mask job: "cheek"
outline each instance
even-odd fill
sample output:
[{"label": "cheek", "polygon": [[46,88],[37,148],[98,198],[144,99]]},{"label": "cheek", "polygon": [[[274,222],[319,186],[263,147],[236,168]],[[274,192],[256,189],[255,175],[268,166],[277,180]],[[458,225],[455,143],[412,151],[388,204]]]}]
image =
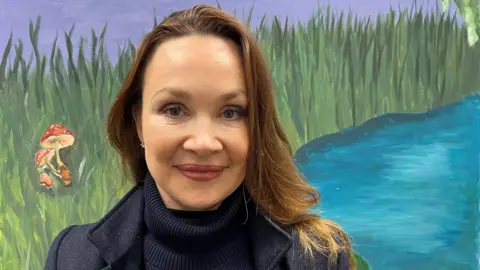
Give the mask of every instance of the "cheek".
[{"label": "cheek", "polygon": [[181,141],[181,137],[178,133],[178,129],[173,126],[166,124],[151,122],[146,122],[143,127],[143,135],[144,141],[147,146],[145,150],[150,157],[156,159],[168,159],[175,153],[176,149]]},{"label": "cheek", "polygon": [[144,135],[147,137],[146,140],[166,140],[170,141],[178,138],[178,134],[181,129],[177,123],[172,123],[167,117],[153,113],[148,113],[144,116],[142,124]]},{"label": "cheek", "polygon": [[248,154],[249,143],[248,132],[247,128],[246,127],[234,132],[229,133],[227,137],[228,143],[230,147],[229,147],[232,151],[233,158],[234,158],[236,163],[246,163],[246,161]]}]

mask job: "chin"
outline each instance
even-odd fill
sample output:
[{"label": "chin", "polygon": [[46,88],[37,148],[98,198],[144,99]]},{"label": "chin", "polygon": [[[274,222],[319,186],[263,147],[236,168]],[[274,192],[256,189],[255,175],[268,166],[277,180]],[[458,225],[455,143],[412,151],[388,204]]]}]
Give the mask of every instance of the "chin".
[{"label": "chin", "polygon": [[185,210],[194,211],[204,211],[215,210],[221,205],[222,201],[223,200],[213,200],[215,201],[209,200],[184,200],[183,202],[182,200],[183,207]]}]

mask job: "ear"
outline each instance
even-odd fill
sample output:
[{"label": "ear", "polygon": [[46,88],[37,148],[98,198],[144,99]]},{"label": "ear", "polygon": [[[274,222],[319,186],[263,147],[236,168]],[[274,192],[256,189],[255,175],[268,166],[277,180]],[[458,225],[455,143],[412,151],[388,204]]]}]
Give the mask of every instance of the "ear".
[{"label": "ear", "polygon": [[135,104],[132,109],[132,113],[134,120],[138,136],[141,142],[144,143],[143,136],[142,122],[141,115],[141,105]]}]

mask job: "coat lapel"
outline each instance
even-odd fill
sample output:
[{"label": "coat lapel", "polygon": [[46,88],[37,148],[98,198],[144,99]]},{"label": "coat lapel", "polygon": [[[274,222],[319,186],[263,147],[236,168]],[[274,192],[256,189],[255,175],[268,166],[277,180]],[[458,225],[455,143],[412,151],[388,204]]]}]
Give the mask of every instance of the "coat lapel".
[{"label": "coat lapel", "polygon": [[125,270],[142,269],[142,264],[144,221],[144,204],[143,185],[137,185],[128,192],[105,217],[100,220],[99,223],[88,232],[88,237],[90,240],[99,251],[102,257],[108,265],[103,269],[110,269],[114,270],[119,269]]},{"label": "coat lapel", "polygon": [[279,266],[289,250],[293,245],[293,238],[287,231],[281,228],[272,221],[269,216],[264,213],[261,209],[258,209],[253,202],[249,208],[249,219],[247,224],[252,246],[252,252],[257,270],[266,270],[279,269]]}]

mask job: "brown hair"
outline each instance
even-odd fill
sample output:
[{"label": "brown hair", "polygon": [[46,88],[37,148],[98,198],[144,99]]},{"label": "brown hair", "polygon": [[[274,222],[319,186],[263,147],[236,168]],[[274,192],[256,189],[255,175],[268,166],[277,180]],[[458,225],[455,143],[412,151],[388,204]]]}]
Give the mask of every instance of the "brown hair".
[{"label": "brown hair", "polygon": [[197,5],[191,8],[173,13],[146,35],[136,53],[135,58],[122,87],[112,106],[108,116],[107,133],[112,144],[121,155],[124,168],[132,173],[136,182],[141,182],[147,171],[144,155],[135,127],[133,107],[141,102],[143,76],[146,67],[155,49],[165,40],[191,34],[212,34],[232,40],[239,46],[242,54],[249,104],[250,145],[245,184],[249,193],[258,205],[267,212],[275,222],[281,226],[292,226],[296,231],[306,254],[313,258],[316,251],[329,254],[330,262],[334,262],[341,251],[345,252],[349,258],[350,269],[355,269],[349,238],[338,224],[308,212],[319,200],[319,193],[315,188],[308,184],[297,170],[293,160],[291,148],[276,111],[271,77],[258,45],[245,26],[234,17],[224,12],[219,8],[206,5]]}]

